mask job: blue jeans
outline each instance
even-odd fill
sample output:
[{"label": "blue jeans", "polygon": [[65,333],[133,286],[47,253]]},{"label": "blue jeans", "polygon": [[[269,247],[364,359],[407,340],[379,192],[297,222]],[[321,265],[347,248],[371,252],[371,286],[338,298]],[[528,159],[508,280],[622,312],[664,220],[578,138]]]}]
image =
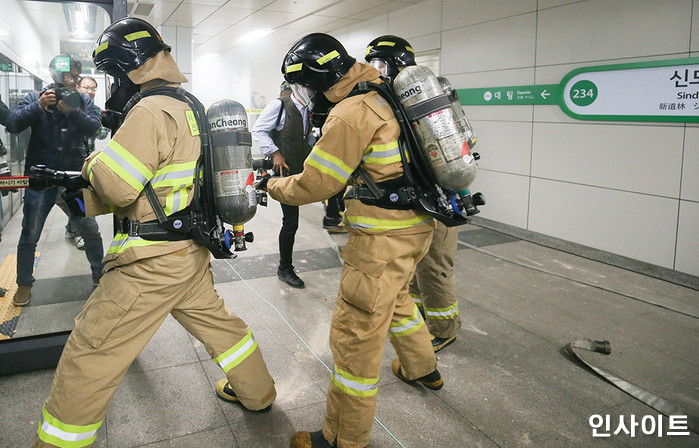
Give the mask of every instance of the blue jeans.
[{"label": "blue jeans", "polygon": [[[59,193],[59,188],[55,187],[40,191],[26,189],[24,195],[22,229],[17,249],[17,285],[32,285],[35,280],[33,276],[33,269],[35,250],[48,215],[55,203]],[[79,227],[82,236],[85,242],[85,252],[91,268],[93,280],[101,278],[103,265],[102,261],[103,255],[102,239],[95,218],[70,217]]]}]

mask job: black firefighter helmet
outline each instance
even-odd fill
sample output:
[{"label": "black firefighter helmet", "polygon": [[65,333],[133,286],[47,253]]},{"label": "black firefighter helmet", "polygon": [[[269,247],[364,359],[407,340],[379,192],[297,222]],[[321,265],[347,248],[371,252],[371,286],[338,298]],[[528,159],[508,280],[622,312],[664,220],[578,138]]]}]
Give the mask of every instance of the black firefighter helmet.
[{"label": "black firefighter helmet", "polygon": [[397,75],[399,71],[398,67],[402,67],[416,65],[414,51],[409,42],[403,38],[393,35],[383,35],[371,41],[368,45],[366,50],[365,59],[369,64],[373,60],[377,59],[382,61],[387,65],[386,70],[386,77],[393,80]]},{"label": "black firefighter helmet", "polygon": [[312,33],[300,39],[290,48],[283,60],[281,70],[284,77],[289,84],[299,84],[304,85],[316,92],[325,92],[342,78],[357,61],[349,55],[341,43],[332,36],[321,33]]},{"label": "black firefighter helmet", "polygon": [[130,17],[125,17],[111,24],[97,40],[92,56],[97,69],[115,77],[123,79],[123,75],[139,67],[162,50],[171,50],[170,46],[164,43],[158,31],[149,23],[141,19]]}]

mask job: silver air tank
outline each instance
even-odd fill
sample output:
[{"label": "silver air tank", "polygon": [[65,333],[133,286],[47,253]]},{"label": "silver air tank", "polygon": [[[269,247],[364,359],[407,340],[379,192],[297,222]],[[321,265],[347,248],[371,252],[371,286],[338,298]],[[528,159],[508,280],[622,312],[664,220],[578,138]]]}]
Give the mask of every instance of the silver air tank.
[{"label": "silver air tank", "polygon": [[477,171],[475,160],[470,152],[469,137],[464,127],[459,125],[458,118],[452,109],[451,100],[445,95],[438,79],[429,68],[417,65],[404,68],[396,77],[393,83],[393,87],[407,113],[419,141],[420,148],[440,187],[458,193],[461,198],[470,196],[468,188],[475,179]]},{"label": "silver air tank", "polygon": [[452,109],[460,129],[464,132],[468,139],[469,148],[472,150],[476,143],[476,136],[467,118],[459,101],[458,95],[448,79],[441,76],[437,78],[445,95],[450,99]]},{"label": "silver air tank", "polygon": [[213,104],[207,111],[207,116],[212,139],[214,196],[219,215],[223,221],[234,226],[235,251],[246,250],[245,241],[252,242],[252,234],[244,235],[244,223],[253,218],[256,212],[257,198],[254,185],[255,178],[252,165],[251,144],[251,136],[248,130],[248,121],[245,108],[239,103],[232,100],[224,99]]}]

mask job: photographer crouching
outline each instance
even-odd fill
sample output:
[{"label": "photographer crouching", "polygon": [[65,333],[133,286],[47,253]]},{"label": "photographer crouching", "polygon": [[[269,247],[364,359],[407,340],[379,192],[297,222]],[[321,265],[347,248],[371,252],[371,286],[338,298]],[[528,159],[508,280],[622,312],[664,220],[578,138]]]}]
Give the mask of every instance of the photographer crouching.
[{"label": "photographer crouching", "polygon": [[[81,170],[84,158],[84,143],[87,136],[93,136],[100,127],[100,116],[90,97],[75,90],[83,65],[76,57],[61,53],[50,61],[49,68],[54,82],[41,91],[30,92],[11,110],[6,129],[12,133],[18,133],[31,126],[31,133],[25,163],[25,175],[29,175],[30,166],[42,165],[59,170]],[[30,301],[32,284],[34,283],[33,270],[35,251],[48,215],[64,187],[53,187],[39,191],[26,188],[24,198],[22,228],[17,250],[17,279],[18,289],[13,300],[14,306],[26,306]],[[85,242],[85,252],[91,268],[93,283],[97,284],[102,274],[103,247],[100,233],[95,219],[82,217],[79,224],[81,234]]]}]

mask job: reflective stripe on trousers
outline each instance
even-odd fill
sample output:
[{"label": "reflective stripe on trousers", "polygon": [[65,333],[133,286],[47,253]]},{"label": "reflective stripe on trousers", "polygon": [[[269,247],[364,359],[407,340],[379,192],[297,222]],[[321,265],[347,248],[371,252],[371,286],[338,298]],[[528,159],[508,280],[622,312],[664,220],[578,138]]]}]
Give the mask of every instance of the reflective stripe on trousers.
[{"label": "reflective stripe on trousers", "polygon": [[222,370],[226,373],[246,359],[258,346],[250,330],[249,329],[247,335],[239,342],[234,346],[213,360],[222,368]]},{"label": "reflective stripe on trousers", "polygon": [[378,383],[379,377],[371,378],[366,378],[353,375],[341,369],[336,365],[334,365],[334,369],[331,375],[331,381],[336,387],[345,393],[359,397],[367,397],[375,395],[378,389]]},{"label": "reflective stripe on trousers", "polygon": [[103,422],[101,421],[97,423],[88,425],[73,425],[64,423],[51,415],[44,406],[42,413],[42,417],[38,427],[38,438],[44,442],[49,443],[61,448],[78,448],[87,446],[91,444],[95,441],[97,431]]}]

